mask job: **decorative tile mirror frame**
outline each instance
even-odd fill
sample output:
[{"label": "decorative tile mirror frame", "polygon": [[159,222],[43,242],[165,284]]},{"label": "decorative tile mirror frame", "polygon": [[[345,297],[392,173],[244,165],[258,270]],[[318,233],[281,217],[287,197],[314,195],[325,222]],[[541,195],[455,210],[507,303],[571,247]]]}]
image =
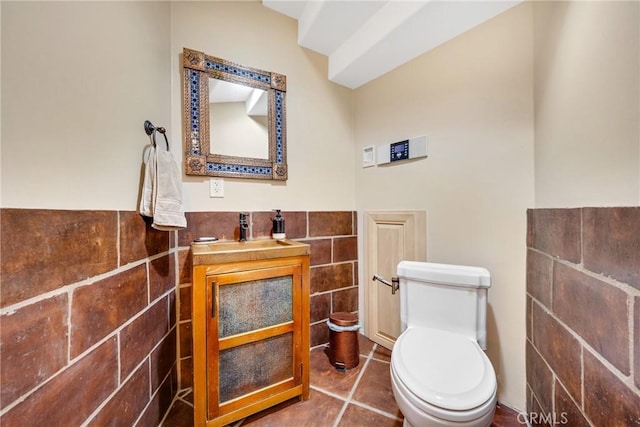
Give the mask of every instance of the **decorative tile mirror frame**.
[{"label": "decorative tile mirror frame", "polygon": [[[285,106],[286,84],[286,76],[279,74],[248,67],[205,54],[201,52],[183,48],[183,139],[185,143],[185,171],[187,175],[196,175],[273,180],[287,180],[286,145],[286,110]],[[211,78],[267,91],[267,108],[268,158],[247,157],[211,153],[209,83]]]}]

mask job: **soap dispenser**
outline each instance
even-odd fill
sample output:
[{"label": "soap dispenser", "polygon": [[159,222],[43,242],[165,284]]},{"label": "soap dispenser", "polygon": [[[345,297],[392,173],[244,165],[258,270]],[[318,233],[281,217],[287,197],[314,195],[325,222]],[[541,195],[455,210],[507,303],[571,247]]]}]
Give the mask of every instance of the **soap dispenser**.
[{"label": "soap dispenser", "polygon": [[276,216],[272,220],[273,226],[272,231],[272,235],[274,239],[280,240],[284,240],[286,236],[285,233],[285,221],[281,214],[281,210],[276,208]]}]

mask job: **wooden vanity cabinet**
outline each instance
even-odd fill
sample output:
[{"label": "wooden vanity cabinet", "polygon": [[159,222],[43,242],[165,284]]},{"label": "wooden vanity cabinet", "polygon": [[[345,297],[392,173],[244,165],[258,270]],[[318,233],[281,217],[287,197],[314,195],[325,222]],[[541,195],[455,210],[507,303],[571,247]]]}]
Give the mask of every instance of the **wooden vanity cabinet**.
[{"label": "wooden vanity cabinet", "polygon": [[309,255],[200,265],[198,255],[194,254],[193,261],[192,314],[194,397],[194,422],[196,426],[223,426],[277,404],[295,397],[305,400],[309,398]]}]

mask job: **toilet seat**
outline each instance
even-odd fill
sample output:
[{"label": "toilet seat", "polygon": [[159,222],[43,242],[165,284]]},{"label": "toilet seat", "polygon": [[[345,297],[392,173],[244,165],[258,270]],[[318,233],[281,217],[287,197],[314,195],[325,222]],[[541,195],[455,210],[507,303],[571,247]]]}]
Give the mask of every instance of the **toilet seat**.
[{"label": "toilet seat", "polygon": [[392,374],[412,403],[424,411],[440,418],[455,421],[469,420],[491,409],[496,397],[496,384],[495,373],[489,360],[476,342],[465,336],[445,331],[427,328],[408,328],[396,341],[392,354],[391,366]]}]

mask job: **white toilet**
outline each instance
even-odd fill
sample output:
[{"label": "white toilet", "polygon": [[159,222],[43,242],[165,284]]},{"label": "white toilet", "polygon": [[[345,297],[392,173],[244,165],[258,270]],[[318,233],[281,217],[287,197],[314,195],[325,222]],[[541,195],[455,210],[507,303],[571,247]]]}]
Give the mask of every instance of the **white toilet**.
[{"label": "white toilet", "polygon": [[491,363],[483,350],[486,346],[486,315],[487,293],[490,283],[490,274],[485,268],[407,261],[398,263],[397,272],[400,281],[401,321],[402,333],[394,344],[391,360],[391,379],[393,391],[398,406],[404,417],[404,427],[428,427],[445,426],[468,427],[485,427],[491,424],[496,406],[497,390],[495,373]]}]

